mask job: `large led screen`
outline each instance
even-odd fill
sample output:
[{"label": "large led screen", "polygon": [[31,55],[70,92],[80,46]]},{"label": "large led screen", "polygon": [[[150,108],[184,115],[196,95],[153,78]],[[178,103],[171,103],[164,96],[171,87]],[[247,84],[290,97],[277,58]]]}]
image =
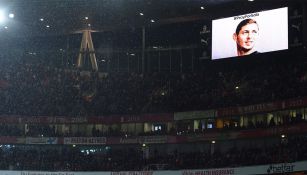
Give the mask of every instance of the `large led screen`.
[{"label": "large led screen", "polygon": [[288,7],[264,11],[247,14],[237,16],[214,20],[212,22],[212,60],[231,57],[240,57],[242,56],[275,51],[288,49]]}]

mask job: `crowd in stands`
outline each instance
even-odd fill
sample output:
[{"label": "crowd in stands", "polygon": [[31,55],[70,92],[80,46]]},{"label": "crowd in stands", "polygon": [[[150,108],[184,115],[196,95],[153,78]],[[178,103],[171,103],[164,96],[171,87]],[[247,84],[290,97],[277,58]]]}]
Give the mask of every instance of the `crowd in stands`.
[{"label": "crowd in stands", "polygon": [[[49,116],[98,116],[112,114],[132,114],[214,109],[224,107],[262,103],[307,96],[307,62],[301,60],[295,61],[277,62],[273,64],[265,61],[261,64],[250,63],[245,65],[237,63],[227,68],[209,62],[203,69],[196,72],[172,72],[167,73],[149,72],[143,74],[127,72],[111,72],[102,75],[94,72],[85,72],[75,69],[68,69],[35,63],[8,61],[0,57],[0,115]],[[176,151],[164,154],[157,151],[146,157],[145,149],[137,145],[128,149],[112,149],[101,152],[90,152],[90,145],[88,151],[81,151],[81,147],[66,146],[32,145],[0,145],[0,170],[7,170],[72,171],[131,171],[164,169],[168,170],[234,167],[299,161],[307,159],[307,137],[295,137],[284,141],[279,144],[261,147],[234,147],[226,151],[220,151],[217,147],[212,153],[212,150],[183,152]],[[202,134],[209,130],[180,130],[174,128],[169,131],[164,131],[144,133],[127,133],[111,129],[106,132],[93,128],[92,132],[61,133],[56,130],[55,126],[47,125],[29,125],[25,128],[17,124],[2,124],[0,126],[0,136],[43,137],[102,137],[125,136],[176,135]],[[268,123],[251,123],[244,127],[229,125],[225,126],[221,131],[251,129],[285,126],[304,122],[300,117],[296,117],[297,121],[284,122],[280,124],[272,122]]]},{"label": "crowd in stands", "polygon": [[[89,145],[85,151],[85,148],[68,146],[57,147],[39,146],[6,146],[2,145],[0,151],[0,169],[5,170],[35,170],[58,171],[127,171],[150,170],[165,169],[169,170],[188,169],[197,169],[247,166],[277,163],[293,162],[307,159],[307,150],[306,148],[307,140],[306,136],[296,136],[283,140],[278,143],[260,147],[254,146],[248,146],[239,148],[235,147],[223,152],[216,148],[215,150],[199,151],[193,149],[189,152],[180,152],[175,150],[166,154],[159,152],[159,150],[153,150],[154,154],[150,154],[146,156],[145,149],[136,146],[124,149],[103,148],[104,151],[96,151],[100,149],[91,150]],[[162,166],[149,166],[151,165],[164,165]]]},{"label": "crowd in stands", "polygon": [[0,115],[9,114],[47,116],[57,115],[68,116],[96,116],[108,114],[130,114],[168,112],[194,110],[201,110],[232,106],[254,104],[298,97],[307,95],[306,91],[307,85],[307,72],[305,68],[307,63],[302,61],[271,64],[264,61],[262,66],[256,66],[252,63],[244,65],[235,65],[227,69],[209,62],[202,71],[187,73],[150,73],[142,74],[138,73],[116,72],[112,72],[100,77],[97,73],[89,72],[85,74],[77,70],[70,70],[38,64],[33,64],[10,62],[1,63],[0,74]]}]

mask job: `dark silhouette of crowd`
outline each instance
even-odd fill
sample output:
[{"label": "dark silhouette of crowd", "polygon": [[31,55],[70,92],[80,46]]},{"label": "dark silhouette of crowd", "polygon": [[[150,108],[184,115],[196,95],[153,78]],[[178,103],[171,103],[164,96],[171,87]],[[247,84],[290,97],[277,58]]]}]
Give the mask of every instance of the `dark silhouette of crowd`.
[{"label": "dark silhouette of crowd", "polygon": [[[307,96],[307,80],[306,61],[298,59],[294,61],[282,59],[276,62],[277,59],[266,61],[262,60],[258,61],[226,62],[219,63],[213,62],[204,63],[202,69],[192,72],[148,72],[144,73],[130,72],[109,72],[105,74],[61,67],[36,63],[18,62],[6,59],[0,59],[0,115],[43,116],[96,116],[112,114],[132,114],[214,109],[233,106],[254,104]],[[306,160],[306,137],[298,137],[279,144],[266,147],[240,148],[235,147],[227,151],[218,150],[201,152],[181,152],[177,151],[167,154],[160,154],[158,149],[154,155],[148,157],[144,156],[144,150],[139,145],[127,150],[123,149],[111,150],[104,152],[81,152],[80,147],[64,146],[44,146],[24,145],[14,146],[2,145],[0,153],[0,169],[21,170],[82,171],[110,171],[154,169],[159,169],[157,165],[169,170],[230,167],[289,162]],[[27,131],[14,124],[2,124],[0,132],[4,136],[68,136],[122,136],[128,134],[115,131],[106,133],[94,131],[91,135],[84,135],[84,133],[57,133],[54,127],[47,125],[28,126]],[[165,132],[139,133],[139,135],[177,135],[178,131],[173,129],[169,133]],[[244,129],[274,127],[259,123],[255,123]],[[186,134],[194,134],[201,131],[185,131]],[[225,126],[225,130],[235,128]]]},{"label": "dark silhouette of crowd", "polygon": [[180,73],[151,72],[145,73],[119,72],[110,72],[106,74],[56,67],[49,65],[22,63],[1,60],[0,79],[0,114],[41,116],[40,115],[50,116],[54,115],[71,116],[96,116],[108,114],[131,114],[186,111],[191,110],[202,110],[241,105],[254,104],[299,97],[306,96],[307,79],[306,64],[305,60],[292,61],[282,60],[278,61],[254,61],[238,63],[218,63],[212,62],[204,64],[202,69],[194,72]]},{"label": "dark silhouette of crowd", "polygon": [[307,159],[307,151],[305,146],[307,142],[306,136],[297,136],[282,139],[278,142],[271,143],[265,146],[249,146],[233,147],[222,152],[217,142],[214,151],[208,149],[204,151],[199,151],[192,149],[188,152],[181,152],[177,150],[171,151],[166,154],[157,149],[152,150],[146,157],[146,148],[139,145],[131,146],[123,148],[115,148],[103,146],[99,147],[95,146],[75,146],[51,146],[15,145],[1,145],[0,154],[0,169],[5,170],[18,170],[63,171],[128,171],[151,170],[157,170],[200,169],[211,168],[234,167],[271,164],[274,163],[290,163]]}]

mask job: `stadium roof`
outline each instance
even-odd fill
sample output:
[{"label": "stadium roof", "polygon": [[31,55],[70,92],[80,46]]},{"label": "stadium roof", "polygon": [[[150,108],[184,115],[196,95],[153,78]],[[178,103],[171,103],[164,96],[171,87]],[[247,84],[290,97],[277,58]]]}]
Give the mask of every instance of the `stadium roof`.
[{"label": "stadium roof", "polygon": [[0,32],[5,32],[9,35],[18,36],[30,36],[55,34],[57,35],[75,33],[88,28],[99,32],[129,28],[132,28],[150,25],[157,25],[203,19],[210,19],[222,17],[228,14],[239,14],[243,11],[250,12],[249,10],[257,7],[268,8],[273,5],[281,5],[291,2],[304,0],[213,0],[2,0],[0,3],[0,9],[5,14],[14,14],[14,18],[8,20],[0,25]]}]

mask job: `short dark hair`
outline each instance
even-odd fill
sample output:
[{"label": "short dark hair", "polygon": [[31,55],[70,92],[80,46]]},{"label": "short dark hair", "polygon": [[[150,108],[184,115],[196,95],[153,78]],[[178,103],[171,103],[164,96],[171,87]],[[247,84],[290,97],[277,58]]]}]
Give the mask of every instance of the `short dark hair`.
[{"label": "short dark hair", "polygon": [[236,34],[238,35],[243,26],[247,25],[248,24],[253,24],[254,23],[258,25],[256,21],[253,19],[246,19],[242,21],[238,24],[238,25],[236,29]]}]

